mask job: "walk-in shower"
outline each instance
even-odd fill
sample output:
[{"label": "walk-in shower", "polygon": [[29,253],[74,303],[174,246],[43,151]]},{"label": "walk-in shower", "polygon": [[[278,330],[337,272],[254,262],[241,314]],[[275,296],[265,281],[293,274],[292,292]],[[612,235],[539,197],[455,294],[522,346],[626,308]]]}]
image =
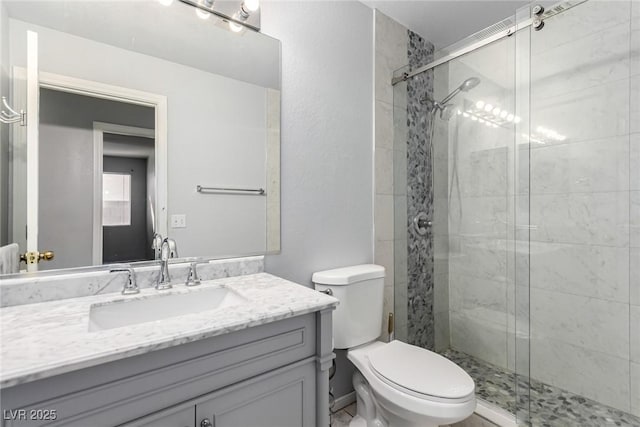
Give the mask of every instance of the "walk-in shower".
[{"label": "walk-in shower", "polygon": [[443,354],[462,366],[475,379],[481,407],[512,415],[519,425],[570,427],[640,426],[640,176],[640,1],[570,1],[546,8],[524,7],[500,23],[436,53],[428,41],[409,31],[408,64],[394,75],[395,295],[396,338]]}]

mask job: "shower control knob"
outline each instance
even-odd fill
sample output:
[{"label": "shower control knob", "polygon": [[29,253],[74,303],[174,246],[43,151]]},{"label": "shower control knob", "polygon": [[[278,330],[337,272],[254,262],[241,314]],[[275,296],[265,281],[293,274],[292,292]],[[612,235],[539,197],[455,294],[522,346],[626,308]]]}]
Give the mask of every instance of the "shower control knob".
[{"label": "shower control knob", "polygon": [[427,214],[424,212],[420,212],[413,220],[414,226],[416,230],[419,235],[426,235],[428,229],[432,227],[432,221],[428,220]]},{"label": "shower control knob", "polygon": [[200,424],[200,427],[213,427],[213,425],[209,419],[206,418],[202,420]]}]

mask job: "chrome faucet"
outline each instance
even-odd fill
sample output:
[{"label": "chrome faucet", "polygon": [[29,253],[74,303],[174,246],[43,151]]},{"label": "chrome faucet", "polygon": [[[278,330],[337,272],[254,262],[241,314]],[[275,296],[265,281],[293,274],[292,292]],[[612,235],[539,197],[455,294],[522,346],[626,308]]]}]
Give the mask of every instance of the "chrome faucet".
[{"label": "chrome faucet", "polygon": [[187,286],[196,286],[201,284],[201,281],[197,273],[197,263],[195,262],[191,262],[190,265],[185,284]]},{"label": "chrome faucet", "polygon": [[157,233],[154,233],[152,240],[152,244],[151,246],[153,250],[154,254],[154,259],[156,260],[160,259],[161,245],[162,247],[163,240],[161,234]]},{"label": "chrome faucet", "polygon": [[155,290],[164,290],[172,288],[171,279],[169,271],[169,259],[178,257],[177,246],[175,240],[166,237],[162,242],[160,249],[160,274],[157,282],[155,286]]},{"label": "chrome faucet", "polygon": [[128,276],[127,280],[121,292],[124,295],[138,294],[140,291],[137,284],[134,270],[129,266],[124,266],[122,267],[115,267],[110,269],[110,273],[115,272],[127,272]]}]

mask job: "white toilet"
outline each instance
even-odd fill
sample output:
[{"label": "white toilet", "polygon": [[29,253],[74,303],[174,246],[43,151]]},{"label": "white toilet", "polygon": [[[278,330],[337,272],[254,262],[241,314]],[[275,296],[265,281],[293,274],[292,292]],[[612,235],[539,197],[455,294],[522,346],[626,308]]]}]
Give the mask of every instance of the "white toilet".
[{"label": "white toilet", "polygon": [[474,412],[476,404],[473,380],[464,370],[449,360],[433,352],[395,340],[388,343],[377,341],[381,331],[383,311],[384,268],[377,265],[360,265],[313,273],[312,281],[318,291],[330,291],[340,302],[333,316],[333,329],[334,347],[338,349],[348,349],[348,358],[359,370],[354,374],[353,383],[357,398],[357,416],[350,422],[350,427],[430,427],[449,424],[465,419]]}]

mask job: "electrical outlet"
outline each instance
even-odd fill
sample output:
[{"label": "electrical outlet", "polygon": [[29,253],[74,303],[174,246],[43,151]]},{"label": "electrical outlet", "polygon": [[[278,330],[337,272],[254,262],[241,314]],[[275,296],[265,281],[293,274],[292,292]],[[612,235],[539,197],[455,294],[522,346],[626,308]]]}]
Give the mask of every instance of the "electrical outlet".
[{"label": "electrical outlet", "polygon": [[186,228],[186,215],[184,214],[174,214],[176,215],[171,215],[171,228]]}]

